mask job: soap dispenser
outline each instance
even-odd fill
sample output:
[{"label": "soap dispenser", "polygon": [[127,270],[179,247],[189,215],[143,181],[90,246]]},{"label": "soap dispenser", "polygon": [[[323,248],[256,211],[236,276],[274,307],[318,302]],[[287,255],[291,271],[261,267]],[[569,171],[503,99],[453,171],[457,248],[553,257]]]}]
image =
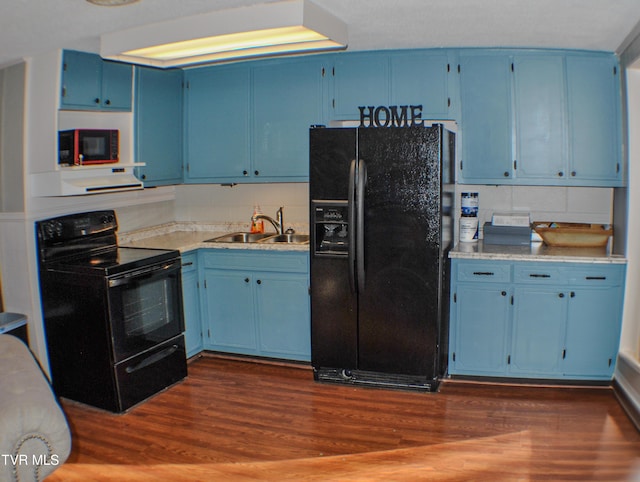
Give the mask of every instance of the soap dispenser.
[{"label": "soap dispenser", "polygon": [[259,205],[254,205],[254,209],[251,221],[251,230],[250,228],[251,233],[264,233],[264,221],[261,219],[256,219],[257,216],[262,214],[262,212]]}]

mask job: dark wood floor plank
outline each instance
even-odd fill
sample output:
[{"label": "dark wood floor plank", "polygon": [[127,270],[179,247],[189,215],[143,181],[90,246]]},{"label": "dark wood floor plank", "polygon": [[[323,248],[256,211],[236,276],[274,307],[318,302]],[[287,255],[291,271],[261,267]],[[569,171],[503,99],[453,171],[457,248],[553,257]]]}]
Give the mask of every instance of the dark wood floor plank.
[{"label": "dark wood floor plank", "polygon": [[190,363],[188,379],[119,416],[71,402],[62,401],[74,434],[71,459],[47,480],[55,481],[164,480],[493,480],[632,480],[640,475],[640,436],[608,388],[546,387],[496,385],[445,382],[435,394],[314,383],[310,369],[207,356]]}]

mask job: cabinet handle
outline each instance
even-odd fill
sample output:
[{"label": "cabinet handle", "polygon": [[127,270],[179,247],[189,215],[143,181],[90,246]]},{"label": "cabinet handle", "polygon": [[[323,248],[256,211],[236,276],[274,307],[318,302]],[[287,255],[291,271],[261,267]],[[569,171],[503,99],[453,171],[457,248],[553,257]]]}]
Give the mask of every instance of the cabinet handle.
[{"label": "cabinet handle", "polygon": [[563,293],[559,293],[558,296],[560,298],[564,298],[565,294]]},{"label": "cabinet handle", "polygon": [[111,103],[109,99],[108,98],[105,102],[105,105],[110,105]]},{"label": "cabinet handle", "polygon": [[492,272],[483,272],[477,271],[472,273],[474,274],[472,275],[485,276],[492,276],[495,274]]},{"label": "cabinet handle", "polygon": [[565,176],[564,175],[563,171],[559,171],[561,172],[558,172],[558,176],[561,177]]},{"label": "cabinet handle", "polygon": [[182,267],[189,266],[193,265],[193,262],[186,262],[182,264]]},{"label": "cabinet handle", "polygon": [[531,277],[534,278],[551,278],[551,275],[547,274],[539,274],[533,273],[528,275]]},{"label": "cabinet handle", "polygon": [[562,359],[565,359],[566,357],[566,349],[563,349],[562,355]]},{"label": "cabinet handle", "polygon": [[503,173],[504,177],[509,177],[509,173],[510,172],[506,171]]},{"label": "cabinet handle", "polygon": [[248,277],[244,279],[245,284],[246,283],[249,283],[250,279]]},{"label": "cabinet handle", "polygon": [[258,286],[259,285],[263,282],[259,279],[257,281]]},{"label": "cabinet handle", "polygon": [[257,170],[255,170],[254,173],[257,177],[259,175],[259,171]]},{"label": "cabinet handle", "polygon": [[575,177],[577,175],[576,171],[572,171],[571,174],[572,177]]},{"label": "cabinet handle", "polygon": [[575,292],[571,291],[570,293],[570,297],[573,298],[575,298],[576,295]]},{"label": "cabinet handle", "polygon": [[243,175],[246,176],[248,175],[248,171],[247,170],[243,170]]},{"label": "cabinet handle", "polygon": [[502,291],[501,294],[503,297],[507,295],[507,292],[506,291]]},{"label": "cabinet handle", "polygon": [[586,276],[585,279],[588,280],[606,280],[606,276]]},{"label": "cabinet handle", "polygon": [[146,180],[146,174],[142,174],[141,177],[142,180]]},{"label": "cabinet handle", "polygon": [[94,101],[97,105],[98,104],[100,103],[100,99],[99,98],[95,98]]}]

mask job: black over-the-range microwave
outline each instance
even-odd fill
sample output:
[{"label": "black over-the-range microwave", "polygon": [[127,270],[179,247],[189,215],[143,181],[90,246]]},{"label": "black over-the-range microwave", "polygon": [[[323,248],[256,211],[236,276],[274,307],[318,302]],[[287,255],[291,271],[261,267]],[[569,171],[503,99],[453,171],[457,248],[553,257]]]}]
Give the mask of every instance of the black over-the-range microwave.
[{"label": "black over-the-range microwave", "polygon": [[58,163],[61,165],[87,165],[96,164],[117,163],[119,159],[119,131],[107,129],[73,129],[69,130],[59,131],[58,141],[59,153],[59,158]]}]

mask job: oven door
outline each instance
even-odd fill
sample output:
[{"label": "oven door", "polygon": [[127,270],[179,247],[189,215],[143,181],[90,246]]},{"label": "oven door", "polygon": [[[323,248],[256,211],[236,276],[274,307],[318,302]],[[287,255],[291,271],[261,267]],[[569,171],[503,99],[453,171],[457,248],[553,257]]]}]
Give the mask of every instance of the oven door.
[{"label": "oven door", "polygon": [[110,317],[115,361],[119,362],[155,346],[184,332],[184,323],[180,263],[180,258],[173,260],[151,265],[135,270],[112,276],[107,279]]}]

